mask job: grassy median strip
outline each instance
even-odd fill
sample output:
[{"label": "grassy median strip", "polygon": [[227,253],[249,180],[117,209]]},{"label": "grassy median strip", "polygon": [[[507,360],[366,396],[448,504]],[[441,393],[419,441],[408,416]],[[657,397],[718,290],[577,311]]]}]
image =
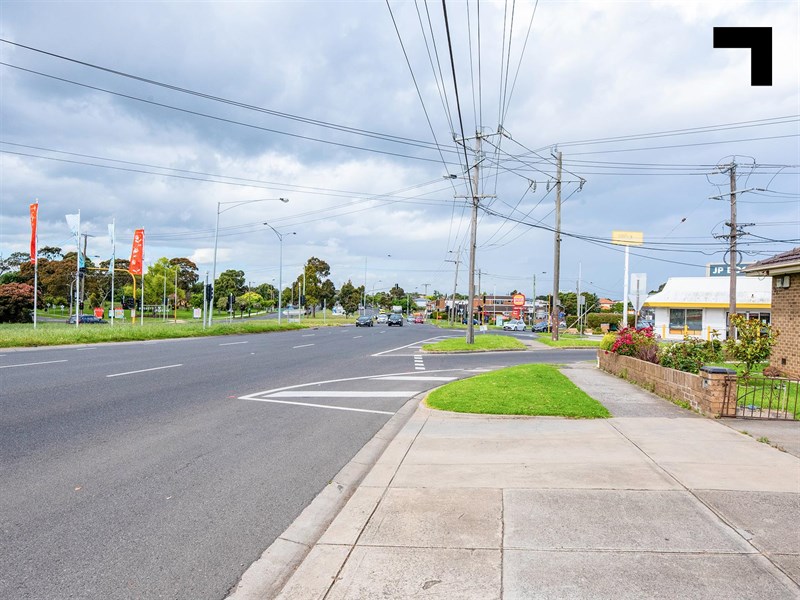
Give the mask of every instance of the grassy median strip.
[{"label": "grassy median strip", "polygon": [[538,336],[535,340],[551,347],[568,348],[599,347],[600,343],[600,339],[589,339],[584,337],[568,334],[560,334],[558,340],[554,341],[550,338],[550,334],[546,333]]},{"label": "grassy median strip", "polygon": [[231,323],[215,323],[209,328],[203,329],[201,323],[153,323],[146,320],[144,325],[126,323],[106,324],[85,324],[77,326],[60,323],[40,323],[34,331],[32,324],[0,324],[0,347],[23,347],[147,340],[259,333],[288,330],[303,329],[304,325],[283,323],[279,328],[276,321],[269,320],[235,321]]},{"label": "grassy median strip", "polygon": [[610,416],[606,408],[577,387],[554,366],[542,364],[532,364],[511,367],[450,383],[432,392],[427,398],[427,405],[435,409],[467,413],[542,416],[557,416],[573,418],[606,418]]},{"label": "grassy median strip", "polygon": [[431,352],[475,352],[495,350],[525,350],[525,345],[514,337],[499,335],[475,334],[475,344],[467,344],[463,337],[451,338],[430,344],[426,344],[422,346],[423,350]]}]

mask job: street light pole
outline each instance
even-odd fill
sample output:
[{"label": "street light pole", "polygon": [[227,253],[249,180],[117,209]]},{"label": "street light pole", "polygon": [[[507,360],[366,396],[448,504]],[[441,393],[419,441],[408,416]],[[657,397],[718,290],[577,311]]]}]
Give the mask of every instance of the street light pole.
[{"label": "street light pole", "polygon": [[279,240],[279,278],[278,301],[278,325],[281,326],[282,314],[282,244],[284,235],[296,235],[296,232],[291,232],[287,234],[281,234],[273,227],[269,223],[265,222],[262,224],[267,226],[275,233]]},{"label": "street light pole", "polygon": [[[210,327],[212,323],[213,307],[213,300],[215,296],[216,265],[217,261],[217,255],[219,231],[219,216],[221,213],[241,205],[266,201],[279,201],[285,203],[289,202],[288,198],[279,197],[281,198],[269,198],[244,201],[240,201],[218,202],[216,218],[212,276],[212,292],[210,301],[211,307],[208,316],[208,324]],[[230,204],[232,205],[222,210],[220,209],[222,204]]]}]

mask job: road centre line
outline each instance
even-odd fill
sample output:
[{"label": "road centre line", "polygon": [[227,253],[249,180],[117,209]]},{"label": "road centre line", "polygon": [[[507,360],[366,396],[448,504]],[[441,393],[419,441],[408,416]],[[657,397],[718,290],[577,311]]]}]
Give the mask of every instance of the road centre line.
[{"label": "road centre line", "polygon": [[263,402],[310,407],[337,410],[377,414],[394,415],[394,412],[386,411],[364,409],[326,405],[307,403],[286,401],[262,398],[247,398],[245,399]]},{"label": "road centre line", "polygon": [[414,395],[420,393],[419,389],[412,391],[316,391],[283,391],[268,395],[269,398],[299,398],[303,397],[314,398],[323,398],[327,397],[332,398],[376,398],[380,397],[395,398],[409,398]]},{"label": "road centre line", "polygon": [[221,346],[234,345],[241,344],[246,344],[249,342],[245,341],[240,341],[238,342],[222,343],[218,345]]},{"label": "road centre line", "polygon": [[29,366],[48,364],[56,363],[67,362],[67,359],[61,359],[63,360],[46,361],[42,362],[26,363],[0,366],[0,369],[9,368]]},{"label": "road centre line", "polygon": [[179,367],[184,365],[180,364],[176,364],[174,365],[163,366],[145,369],[133,371],[114,374],[106,375],[107,378],[116,377],[125,375],[134,374],[152,371],[165,369]]},{"label": "road centre line", "polygon": [[302,337],[312,337],[316,335],[316,334],[311,333],[313,334],[302,334]]},{"label": "road centre line", "polygon": [[357,336],[354,336],[353,339],[358,339],[364,337],[361,335]]},{"label": "road centre line", "polygon": [[293,346],[293,349],[302,348],[316,345],[314,343],[310,343],[310,344],[299,345],[297,346]]}]

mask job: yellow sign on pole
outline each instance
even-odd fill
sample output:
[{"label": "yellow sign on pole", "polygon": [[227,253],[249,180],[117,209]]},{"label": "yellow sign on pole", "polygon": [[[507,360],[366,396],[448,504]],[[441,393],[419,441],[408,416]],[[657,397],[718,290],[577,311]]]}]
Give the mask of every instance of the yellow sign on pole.
[{"label": "yellow sign on pole", "polygon": [[627,231],[612,231],[612,243],[625,246],[641,246],[643,243],[643,232]]}]

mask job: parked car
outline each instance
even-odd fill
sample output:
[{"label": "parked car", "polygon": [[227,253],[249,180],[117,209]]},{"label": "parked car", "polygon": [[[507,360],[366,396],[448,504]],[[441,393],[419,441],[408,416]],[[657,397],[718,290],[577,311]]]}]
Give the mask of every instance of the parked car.
[{"label": "parked car", "polygon": [[526,326],[523,320],[517,319],[511,319],[513,320],[506,321],[503,325],[503,330],[520,331],[526,331]]},{"label": "parked car", "polygon": [[[548,332],[551,330],[549,321],[543,320],[538,322],[531,326],[531,331],[540,333],[543,332]],[[563,321],[559,323],[559,329],[565,328],[567,324]]]},{"label": "parked car", "polygon": [[357,318],[356,323],[356,327],[373,327],[373,321],[370,316],[365,315]]},{"label": "parked car", "polygon": [[[80,324],[106,324],[109,322],[105,320],[92,315],[80,315]],[[71,315],[66,322],[69,324],[75,324],[76,320],[75,315]]]},{"label": "parked car", "polygon": [[387,315],[382,313],[377,316],[377,323],[380,324],[386,324],[388,320],[388,316]]},{"label": "parked car", "polygon": [[654,322],[653,320],[645,319],[640,319],[636,324],[636,329],[654,328]]},{"label": "parked car", "polygon": [[387,321],[388,326],[392,326],[395,325],[399,326],[403,326],[403,318],[401,314],[394,313],[389,315]]}]

